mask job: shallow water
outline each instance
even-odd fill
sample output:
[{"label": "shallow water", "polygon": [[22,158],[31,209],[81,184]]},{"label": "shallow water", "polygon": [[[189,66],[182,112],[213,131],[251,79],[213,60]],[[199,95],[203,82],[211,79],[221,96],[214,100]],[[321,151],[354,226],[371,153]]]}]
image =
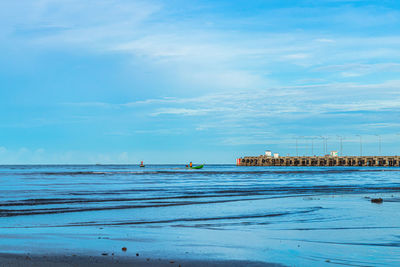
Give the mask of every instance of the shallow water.
[{"label": "shallow water", "polygon": [[[194,258],[253,260],[300,266],[339,264],[353,266],[400,266],[400,168],[300,167],[240,167],[229,165],[207,165],[201,170],[186,170],[183,166],[157,165],[140,168],[134,165],[76,165],[54,166],[0,166],[0,252],[86,254],[114,253],[118,255],[136,255],[152,258]],[[384,202],[380,204],[371,203],[370,198],[382,197]],[[121,247],[128,247],[128,252],[122,252]]]}]

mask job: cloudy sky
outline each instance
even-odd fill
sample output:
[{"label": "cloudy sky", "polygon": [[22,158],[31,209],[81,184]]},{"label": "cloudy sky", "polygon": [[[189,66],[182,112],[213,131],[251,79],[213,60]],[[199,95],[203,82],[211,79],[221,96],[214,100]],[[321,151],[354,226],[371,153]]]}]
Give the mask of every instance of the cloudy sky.
[{"label": "cloudy sky", "polygon": [[137,163],[142,159],[147,163],[183,163],[190,160],[201,163],[233,163],[236,157],[261,154],[267,149],[286,154],[296,155],[296,138],[299,154],[323,154],[323,137],[327,138],[328,150],[340,149],[339,135],[343,137],[343,154],[359,155],[361,137],[363,154],[379,154],[379,138],[382,143],[382,154],[400,154],[400,2],[396,0],[357,1],[335,0],[314,1],[310,0],[226,1],[149,0],[145,1],[109,0],[1,0],[0,6],[0,164],[21,163]]}]

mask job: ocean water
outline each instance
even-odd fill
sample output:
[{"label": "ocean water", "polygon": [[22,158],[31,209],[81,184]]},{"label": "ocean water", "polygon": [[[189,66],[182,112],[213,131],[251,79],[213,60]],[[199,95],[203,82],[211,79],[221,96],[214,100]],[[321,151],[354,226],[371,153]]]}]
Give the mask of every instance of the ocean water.
[{"label": "ocean water", "polygon": [[[10,253],[99,255],[105,253],[123,256],[139,253],[140,257],[176,259],[226,259],[249,260],[279,263],[291,266],[321,266],[335,264],[353,266],[400,266],[400,168],[302,167],[239,167],[231,165],[206,165],[202,170],[186,170],[183,165],[154,165],[141,168],[136,165],[68,165],[38,166],[28,165],[24,166],[0,166],[0,252]],[[371,198],[383,198],[383,204],[370,203]],[[127,247],[128,251],[122,252],[121,247]]]}]

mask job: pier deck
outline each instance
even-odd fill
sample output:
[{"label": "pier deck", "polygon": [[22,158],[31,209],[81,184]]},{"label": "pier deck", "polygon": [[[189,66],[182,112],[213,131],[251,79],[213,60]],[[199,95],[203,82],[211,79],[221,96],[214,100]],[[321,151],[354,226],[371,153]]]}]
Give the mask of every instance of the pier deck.
[{"label": "pier deck", "polygon": [[249,157],[245,157],[238,160],[237,165],[242,166],[349,166],[394,167],[400,167],[400,156],[340,156],[336,157],[328,156],[319,156],[287,157],[277,157],[277,158],[260,155],[262,156]]}]

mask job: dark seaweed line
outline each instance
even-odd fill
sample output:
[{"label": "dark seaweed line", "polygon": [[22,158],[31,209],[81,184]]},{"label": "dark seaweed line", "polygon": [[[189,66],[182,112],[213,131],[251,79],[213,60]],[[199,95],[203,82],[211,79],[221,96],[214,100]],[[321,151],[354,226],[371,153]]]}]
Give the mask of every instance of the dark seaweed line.
[{"label": "dark seaweed line", "polygon": [[0,217],[30,216],[33,215],[56,214],[62,213],[83,212],[92,211],[113,210],[130,209],[149,208],[153,208],[179,206],[209,204],[227,203],[232,202],[246,201],[259,200],[263,198],[247,198],[245,199],[235,199],[214,201],[192,202],[171,203],[167,204],[147,205],[125,205],[105,207],[79,208],[70,208],[48,209],[40,209],[34,210],[30,209],[20,210],[0,210]]},{"label": "dark seaweed line", "polygon": [[249,215],[227,216],[216,217],[202,218],[190,218],[172,219],[168,220],[146,221],[137,221],[123,222],[103,224],[94,223],[84,224],[69,224],[64,226],[96,226],[100,225],[111,226],[127,225],[150,224],[163,224],[167,223],[186,222],[212,221],[227,220],[231,220],[252,219],[259,218],[276,217],[288,215],[310,213],[322,209],[322,207],[315,207],[308,210],[299,211],[274,213],[264,214]]},{"label": "dark seaweed line", "polygon": [[[277,195],[282,195],[282,197],[289,197],[319,195],[329,193],[341,194],[346,193],[374,193],[378,192],[382,193],[387,192],[400,192],[400,187],[368,187],[364,188],[348,187],[328,187],[330,188],[314,187],[310,188],[298,187],[290,188],[286,187],[279,190],[275,189],[277,188],[260,190],[222,190],[203,194],[200,192],[195,192],[191,195],[172,196],[160,197],[138,198],[121,198],[99,199],[79,198],[73,199],[69,198],[52,198],[28,199],[16,201],[12,201],[0,203],[0,207],[21,206],[57,205],[64,204],[74,204],[97,203],[115,202],[134,201],[170,200],[183,199],[213,198],[236,197],[266,196],[267,197],[262,199],[276,198]],[[400,198],[394,198],[392,199],[387,199],[386,202],[399,202]],[[119,191],[113,191],[114,194],[120,194]],[[192,192],[186,192],[189,194]],[[103,193],[97,193],[100,195]]]},{"label": "dark seaweed line", "polygon": [[[159,197],[137,198],[103,198],[99,199],[85,198],[48,198],[28,199],[16,201],[0,202],[0,207],[23,206],[55,205],[66,204],[104,203],[109,202],[138,201],[167,200],[186,199],[212,198],[235,197],[245,197],[264,196],[264,199],[272,198],[276,198],[277,195],[283,195],[283,197],[289,197],[302,196],[317,195],[334,193],[336,194],[355,193],[359,194],[364,193],[375,193],[400,192],[400,187],[378,187],[374,186],[361,188],[356,186],[315,186],[311,187],[281,187],[264,189],[266,188],[240,189],[231,189],[203,192],[196,191],[194,192],[186,192],[187,195]],[[131,190],[113,190],[115,191],[103,192],[96,192],[97,195],[118,195],[131,192]],[[69,195],[88,195],[94,192],[91,191],[69,193]],[[393,199],[388,199],[387,202],[399,202],[398,198]],[[141,190],[132,190],[134,193]]]},{"label": "dark seaweed line", "polygon": [[203,195],[196,195],[163,197],[138,198],[123,198],[101,199],[90,199],[80,198],[74,199],[54,198],[44,199],[46,198],[38,199],[29,199],[17,201],[6,202],[0,203],[0,207],[17,206],[28,206],[51,205],[69,204],[96,203],[114,202],[137,201],[141,201],[164,200],[189,199],[206,198],[216,198],[244,196],[254,196],[252,195],[244,195],[230,194],[222,195],[218,194],[210,195],[205,194]]},{"label": "dark seaweed line", "polygon": [[280,212],[264,214],[243,215],[231,216],[210,217],[202,218],[184,218],[163,220],[145,221],[135,221],[113,222],[109,223],[89,222],[72,223],[63,225],[57,225],[35,226],[7,227],[0,227],[1,228],[27,228],[60,227],[77,227],[100,226],[114,226],[135,225],[158,224],[165,224],[181,222],[194,222],[211,221],[232,220],[253,219],[262,218],[277,217],[289,215],[311,213],[324,208],[321,207],[313,207],[305,210]]}]

